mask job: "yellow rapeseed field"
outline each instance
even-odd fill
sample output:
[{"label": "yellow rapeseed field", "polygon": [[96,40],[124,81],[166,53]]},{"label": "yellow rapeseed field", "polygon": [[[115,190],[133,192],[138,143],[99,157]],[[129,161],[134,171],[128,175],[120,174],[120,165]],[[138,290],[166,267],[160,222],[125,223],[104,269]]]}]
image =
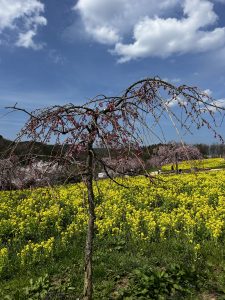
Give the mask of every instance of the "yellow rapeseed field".
[{"label": "yellow rapeseed field", "polygon": [[[225,235],[225,170],[215,172],[188,174],[184,174],[156,177],[154,184],[143,176],[117,179],[129,188],[121,187],[109,180],[95,181],[96,209],[96,234],[102,237],[110,235],[150,241],[180,237],[193,246],[197,251],[205,239],[217,241]],[[21,266],[27,264],[31,265],[54,257],[56,247],[66,248],[77,236],[85,233],[87,220],[87,194],[84,184],[79,184],[63,186],[54,188],[42,188],[31,190],[0,192],[0,273],[10,264]]]},{"label": "yellow rapeseed field", "polygon": [[[196,160],[191,160],[183,161],[178,163],[180,169],[185,170],[191,169],[193,168],[204,169],[208,169],[225,168],[225,159],[223,158],[210,158],[206,159]],[[162,166],[162,170],[164,171],[171,170],[171,165],[173,164],[165,164],[167,165]]]}]

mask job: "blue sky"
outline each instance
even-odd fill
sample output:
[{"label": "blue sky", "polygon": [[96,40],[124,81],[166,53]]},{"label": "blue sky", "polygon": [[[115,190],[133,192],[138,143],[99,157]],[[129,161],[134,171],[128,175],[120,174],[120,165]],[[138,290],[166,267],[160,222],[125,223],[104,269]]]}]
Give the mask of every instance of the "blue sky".
[{"label": "blue sky", "polygon": [[[0,0],[0,134],[13,140],[27,118],[21,113],[5,115],[4,107],[12,105],[17,102],[20,107],[31,109],[56,104],[63,104],[68,102],[82,103],[98,94],[118,95],[129,85],[141,78],[159,76],[177,85],[185,84],[197,86],[207,91],[224,106],[225,94],[225,0],[214,1],[206,0],[164,0],[160,1],[152,0],[67,0],[61,1],[45,0]],[[214,142],[213,137],[203,130],[184,140],[191,142]],[[168,128],[167,135],[169,140],[175,139],[175,134]],[[222,127],[220,130],[225,138]]]}]

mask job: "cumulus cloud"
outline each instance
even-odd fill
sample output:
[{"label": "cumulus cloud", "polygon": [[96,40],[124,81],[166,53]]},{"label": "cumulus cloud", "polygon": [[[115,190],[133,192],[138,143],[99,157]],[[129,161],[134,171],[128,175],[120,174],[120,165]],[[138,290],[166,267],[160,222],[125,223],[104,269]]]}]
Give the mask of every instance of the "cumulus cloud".
[{"label": "cumulus cloud", "polygon": [[[43,46],[34,42],[34,37],[36,36],[39,26],[43,26],[47,24],[46,18],[42,15],[44,11],[44,4],[37,0],[0,0],[0,43],[2,38],[1,37],[6,31],[10,33],[14,32],[15,41],[12,41],[18,46],[27,48],[39,49]],[[10,34],[8,34],[9,39]]]},{"label": "cumulus cloud", "polygon": [[225,99],[222,98],[222,99],[215,100],[210,102],[209,104],[213,105],[212,106],[208,106],[207,109],[205,107],[201,108],[201,111],[205,113],[213,112],[214,113],[218,111],[221,111],[222,108],[224,111],[225,107]]},{"label": "cumulus cloud", "polygon": [[[213,92],[211,91],[213,90],[207,89],[202,92],[207,95],[206,96],[204,100],[209,104],[212,106],[208,106],[207,109],[204,107],[201,108],[201,111],[204,112],[208,113],[209,111],[214,112],[218,111],[219,108],[225,109],[225,98],[218,99],[214,99],[212,96]],[[183,99],[178,96],[177,98],[172,98],[166,101],[165,104],[169,107],[175,107],[179,105],[180,104],[187,104],[187,102]]]},{"label": "cumulus cloud", "polygon": [[126,35],[131,33],[135,24],[139,22],[144,16],[154,17],[155,14],[163,14],[171,8],[178,4],[180,0],[160,0],[162,1],[154,0],[138,0],[140,1],[132,0],[79,0],[74,8],[75,10],[79,12],[87,33],[91,35],[94,39],[101,43],[108,44],[115,44]]},{"label": "cumulus cloud", "polygon": [[[204,112],[208,113],[209,111],[214,112],[218,111],[219,108],[225,109],[225,100],[224,98],[218,99],[214,99],[212,96],[213,92],[211,91],[213,90],[207,89],[203,91],[202,91],[205,95],[204,99],[207,103],[211,105],[212,106],[208,106],[207,109],[204,107],[201,108],[201,111]],[[165,102],[165,105],[170,108],[178,107],[178,105],[183,105],[187,104],[187,101],[183,98],[179,96],[178,96],[175,98],[173,97],[169,99]]]},{"label": "cumulus cloud", "polygon": [[225,99],[217,99],[219,100],[215,100],[210,103],[211,104],[217,107],[213,107],[213,106],[208,109],[214,112],[216,112],[218,108],[222,108],[225,109]]},{"label": "cumulus cloud", "polygon": [[[112,53],[118,55],[120,62],[125,62],[133,59],[151,56],[156,57],[167,57],[173,54],[197,53],[204,52],[221,48],[225,45],[225,27],[216,27],[218,19],[218,17],[214,10],[213,1],[205,0],[164,0],[160,1],[152,0],[113,0],[79,0],[74,9],[79,12],[86,31],[94,39],[99,42],[104,44],[113,45]],[[225,1],[217,0],[223,4]]]},{"label": "cumulus cloud", "polygon": [[[207,89],[203,91],[209,98],[209,100],[212,100],[208,102],[212,105],[214,106],[208,107],[208,111],[216,112],[218,108],[224,108],[225,110],[225,99],[221,98],[222,99],[213,99],[212,94],[213,94],[212,90],[208,89]],[[204,108],[201,110],[206,111],[206,109]]]}]

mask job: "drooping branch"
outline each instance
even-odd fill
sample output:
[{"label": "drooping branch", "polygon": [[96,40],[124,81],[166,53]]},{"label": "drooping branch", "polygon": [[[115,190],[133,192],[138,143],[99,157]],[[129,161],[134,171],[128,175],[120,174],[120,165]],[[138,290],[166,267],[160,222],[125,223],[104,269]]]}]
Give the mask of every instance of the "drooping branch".
[{"label": "drooping branch", "polygon": [[126,89],[124,93],[119,97],[108,97],[105,95],[99,95],[83,105],[75,105],[71,103],[63,106],[56,105],[45,109],[41,109],[31,112],[25,109],[19,108],[16,104],[9,109],[20,111],[26,113],[29,119],[21,131],[20,138],[27,137],[33,140],[46,143],[53,142],[64,147],[63,155],[71,158],[76,157],[87,151],[87,145],[90,140],[94,140],[94,147],[107,148],[108,156],[111,157],[111,152],[117,151],[118,157],[127,157],[133,152],[138,153],[145,142],[140,132],[141,127],[147,134],[152,133],[156,136],[159,136],[153,127],[157,126],[163,131],[160,125],[160,120],[168,116],[174,126],[179,126],[189,132],[194,123],[196,128],[207,127],[219,140],[223,142],[223,137],[215,130],[217,120],[215,116],[215,112],[220,112],[223,120],[225,108],[218,106],[216,102],[204,92],[195,87],[191,87],[183,85],[177,87],[157,77],[140,80],[136,82]]}]

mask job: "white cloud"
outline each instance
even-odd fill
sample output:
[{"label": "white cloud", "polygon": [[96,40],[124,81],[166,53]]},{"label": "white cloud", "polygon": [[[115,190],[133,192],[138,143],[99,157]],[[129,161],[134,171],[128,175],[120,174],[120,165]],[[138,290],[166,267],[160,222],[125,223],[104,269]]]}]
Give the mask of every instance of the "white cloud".
[{"label": "white cloud", "polygon": [[152,17],[156,14],[163,14],[170,8],[174,7],[180,0],[160,0],[162,1],[154,0],[112,0],[79,0],[74,9],[79,12],[85,27],[86,32],[92,36],[98,42],[106,44],[114,44],[128,34],[132,32],[134,25],[145,16],[150,16]]},{"label": "white cloud", "polygon": [[[44,9],[44,4],[37,0],[0,0],[0,43],[1,41],[1,35],[7,30],[14,32],[13,36],[16,36],[17,41],[12,41],[18,46],[28,48],[39,49],[43,46],[40,44],[36,44],[33,39],[36,36],[39,26],[43,26],[47,24],[46,18],[42,16]],[[10,35],[8,33],[8,38]]]},{"label": "white cloud", "polygon": [[186,105],[187,103],[187,101],[178,96],[178,97],[170,99],[169,100],[165,102],[165,105],[169,107],[174,107],[180,105]]},{"label": "white cloud", "polygon": [[[213,6],[214,1],[204,0],[164,0],[160,1],[152,0],[113,0],[79,0],[74,9],[79,12],[86,31],[92,38],[101,43],[115,46],[110,52],[119,56],[119,62],[125,62],[133,59],[151,56],[156,57],[167,57],[173,54],[179,54],[204,52],[221,48],[225,45],[225,27],[216,27],[218,19]],[[182,8],[183,14],[178,13]],[[217,0],[221,3],[225,1]]]},{"label": "white cloud", "polygon": [[211,97],[212,95],[212,91],[209,89],[207,89],[203,91],[207,96]]},{"label": "white cloud", "polygon": [[[225,98],[217,99],[213,99],[212,94],[214,93],[209,89],[207,89],[202,92],[207,95],[204,98],[204,99],[207,103],[212,105],[212,106],[202,107],[201,110],[203,112],[207,112],[211,111],[214,112],[218,111],[219,108],[224,108],[225,110]],[[165,103],[165,105],[171,108],[173,107],[177,107],[180,104],[186,105],[187,103],[187,101],[185,99],[178,96],[179,97],[168,99]]]},{"label": "white cloud", "polygon": [[41,49],[42,47],[42,45],[40,44],[35,44],[33,40],[33,38],[36,34],[37,33],[33,30],[30,30],[24,33],[20,33],[19,36],[19,37],[16,43],[16,46],[27,48],[33,48],[35,50]]},{"label": "white cloud", "polygon": [[98,41],[104,44],[113,44],[119,41],[119,37],[115,29],[105,26],[98,26],[100,27],[90,28],[88,30],[91,34],[92,32],[93,37]]},{"label": "white cloud", "polygon": [[211,104],[217,106],[215,107],[209,107],[209,111],[210,110],[214,112],[215,112],[219,109],[217,108],[224,108],[225,110],[225,99],[217,99],[219,100],[215,100],[210,103]]},{"label": "white cloud", "polygon": [[[209,105],[208,104],[207,109],[205,106],[201,108],[201,111],[204,112],[208,112],[210,111],[215,112],[219,110],[220,108],[224,108],[225,110],[225,98],[218,99],[214,99],[212,96],[213,92],[211,91],[213,90],[207,89],[202,92],[207,95],[204,98],[204,99]],[[178,104],[178,101],[171,101],[170,105],[168,106],[174,106]],[[211,105],[213,106],[210,106]]]}]

